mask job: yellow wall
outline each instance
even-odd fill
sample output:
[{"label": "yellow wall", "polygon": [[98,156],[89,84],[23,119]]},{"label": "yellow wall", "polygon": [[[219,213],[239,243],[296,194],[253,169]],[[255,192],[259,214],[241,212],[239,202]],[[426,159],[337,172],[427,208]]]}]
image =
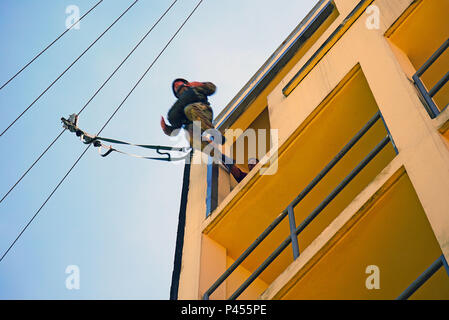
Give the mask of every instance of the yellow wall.
[{"label": "yellow wall", "polygon": [[[230,267],[235,260],[227,256],[226,248],[204,235],[202,238],[201,257],[200,288],[199,286],[200,297],[202,297],[204,294],[226,270],[226,269]],[[212,294],[209,299],[213,300],[218,299],[226,299],[234,293],[239,287],[252,273],[240,265]],[[256,279],[244,292],[238,299],[252,299],[260,295],[268,286],[266,283],[259,279]]]},{"label": "yellow wall", "polygon": [[[221,211],[223,219],[207,232],[208,236],[226,247],[231,257],[237,258],[245,249],[325,166],[362,127],[377,112],[378,108],[365,79],[359,67],[355,67],[351,73],[317,109],[321,110],[309,120],[306,127],[301,127],[290,137],[294,140],[285,144],[289,146],[279,153],[279,170],[274,176],[261,176],[238,201]],[[295,209],[295,217],[298,224],[305,219],[338,184],[387,134],[381,119],[373,127],[305,199]],[[309,226],[300,236],[299,241],[302,252],[316,237],[395,156],[394,148],[390,144],[347,186]],[[253,270],[287,237],[289,228],[286,219],[276,229],[243,264],[249,270]],[[270,284],[292,261],[291,249],[287,248],[284,253],[259,277]]]},{"label": "yellow wall", "polygon": [[[248,143],[248,137],[244,135],[237,136],[238,138],[234,136],[235,141],[232,145],[230,150],[225,153],[231,155],[233,159],[237,160],[237,166],[246,172],[249,170],[247,164],[249,158],[255,158],[260,159],[271,149],[272,141],[271,143],[270,126],[268,108],[265,108],[248,127],[246,130],[250,129],[254,130],[254,134],[256,143],[253,147],[250,154]],[[266,134],[260,136],[261,138],[263,137],[266,142],[264,147],[260,141],[259,143],[259,134],[257,130],[261,130],[259,129],[266,130]],[[243,148],[244,152],[239,154],[244,159],[237,159],[237,152]],[[227,137],[228,146],[232,143],[231,139],[234,138],[229,135]]]},{"label": "yellow wall", "polygon": [[[254,120],[267,105],[267,95],[273,90],[276,85],[278,85],[285,76],[299,60],[305,56],[310,52],[310,48],[315,45],[318,39],[329,30],[329,26],[334,25],[336,20],[340,16],[337,8],[333,12],[313,35],[306,42],[298,51],[295,55],[277,75],[256,99],[248,107],[244,114],[237,119],[231,126],[230,129],[240,128],[244,130],[249,127],[250,123]],[[217,124],[221,124],[219,120]]]},{"label": "yellow wall", "polygon": [[[449,180],[448,151],[438,131],[437,123],[430,119],[421,102],[414,86],[409,80],[384,34],[409,6],[413,1],[395,1],[379,0],[374,3],[380,8],[380,30],[370,30],[366,28],[365,19],[361,18],[348,30],[329,52],[312,70],[288,97],[283,96],[282,91],[283,85],[278,85],[268,97],[272,127],[279,128],[279,143],[282,144],[289,139],[299,124],[303,123],[320,103],[357,63],[359,63],[379,108],[382,113],[399,150],[403,155],[405,165],[445,255],[449,257],[449,216],[444,213],[449,211]],[[285,78],[291,79],[301,67],[301,61]],[[442,113],[439,117],[448,118],[448,113]],[[342,17],[346,14],[340,10]]]},{"label": "yellow wall", "polygon": [[[405,173],[371,208],[309,271],[303,278],[299,280],[291,290],[284,295],[281,299],[394,299],[441,255],[441,250],[430,226],[423,209],[409,179]],[[449,277],[442,273],[435,276],[435,281],[429,282],[416,297],[427,298],[449,299]],[[380,272],[380,289],[366,289],[365,282],[369,275],[365,271],[369,265],[378,265]]]},{"label": "yellow wall", "polygon": [[191,162],[203,164],[192,164],[190,174],[191,180],[189,188],[186,213],[186,218],[184,242],[182,253],[182,261],[179,285],[178,299],[182,300],[187,299],[201,299],[199,288],[200,278],[201,244],[202,240],[201,231],[201,223],[204,219],[206,208],[206,204],[205,200],[206,194],[206,184],[202,182],[195,185],[195,181],[206,181],[206,168],[205,161],[201,162],[198,158],[202,156],[202,153],[195,151]]},{"label": "yellow wall", "polygon": [[[251,272],[244,268],[239,266],[230,276],[226,282],[226,297],[230,297],[243,283],[251,274]],[[238,300],[243,300],[254,299],[258,297],[269,285],[260,279],[256,279],[238,298]],[[227,259],[227,266],[230,267],[235,260],[229,257]]]},{"label": "yellow wall", "polygon": [[[449,12],[449,0],[422,0],[411,6],[408,12],[391,27],[387,34],[391,42],[401,50],[407,57],[415,70],[418,70],[449,37],[449,20],[446,13]],[[423,75],[421,78],[423,82],[429,90],[441,79],[448,70],[449,62],[449,49],[447,49]],[[442,109],[449,104],[449,85],[445,85],[435,96],[435,103]]]},{"label": "yellow wall", "polygon": [[[302,255],[294,262],[290,246],[242,297],[257,298],[263,290],[262,297],[289,299],[309,298],[368,299],[394,299],[442,253],[449,259],[449,130],[441,130],[449,120],[449,111],[445,110],[435,119],[430,119],[410,78],[439,40],[431,43],[425,33],[445,26],[428,17],[435,6],[446,6],[449,0],[422,0],[376,0],[372,3],[380,9],[380,29],[369,30],[366,26],[367,14],[362,14],[322,58],[314,62],[308,74],[286,98],[281,91],[285,86],[360,0],[335,0],[339,11],[305,52],[300,52],[272,83],[231,127],[246,129],[267,105],[271,129],[279,129],[278,173],[262,177],[255,169],[227,195],[223,195],[219,207],[205,220],[206,166],[192,166],[179,297],[197,299],[232,262],[240,255],[335,154],[376,111],[380,110],[400,152],[396,158],[392,145],[388,146],[370,167],[332,203],[320,219],[298,238]],[[317,188],[295,213],[298,224],[386,133],[382,124],[377,124],[366,138]],[[285,220],[217,292],[215,298],[226,298],[254,270],[290,232]],[[441,271],[411,298],[449,298],[449,278]],[[364,285],[367,277],[365,267],[372,264],[380,267],[381,290],[367,290]],[[323,234],[344,231],[344,236],[331,246],[324,256],[319,256],[319,245],[324,246]],[[369,201],[370,208],[354,226],[335,222],[356,214]],[[415,38],[428,44],[423,52],[421,43],[414,48],[415,24],[422,25],[426,16],[427,25]],[[447,57],[442,58],[443,66],[430,71],[427,81],[449,64]],[[386,193],[378,182],[382,180],[395,180]],[[383,192],[374,205],[368,199],[379,191]],[[401,177],[396,179],[397,167],[404,168]],[[447,37],[445,28],[438,37]]]}]

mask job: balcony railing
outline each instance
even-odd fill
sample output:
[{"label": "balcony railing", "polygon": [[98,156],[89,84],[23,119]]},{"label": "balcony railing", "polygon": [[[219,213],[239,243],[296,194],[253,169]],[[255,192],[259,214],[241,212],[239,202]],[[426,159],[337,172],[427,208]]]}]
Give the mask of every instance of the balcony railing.
[{"label": "balcony railing", "polygon": [[413,77],[415,84],[426,103],[426,109],[432,119],[436,117],[441,112],[435,103],[433,98],[444,85],[448,82],[449,78],[449,71],[446,72],[442,79],[441,79],[428,91],[422,81],[421,77],[435,62],[443,53],[449,46],[449,38],[443,44],[424,64],[416,73]]},{"label": "balcony railing", "polygon": [[429,279],[443,266],[444,266],[449,277],[449,267],[444,255],[441,255],[435,262],[416,279],[408,288],[401,293],[397,300],[406,300],[414,293]]},{"label": "balcony railing", "polygon": [[250,276],[228,299],[232,300],[236,299],[283,251],[290,243],[292,244],[294,260],[300,256],[298,241],[298,236],[326,207],[362,170],[390,141],[394,145],[389,133],[381,141],[339,184],[301,223],[297,226],[295,220],[294,209],[301,201],[352,148],[379,119],[384,120],[379,110],[364,126],[303,190],[262,233],[218,279],[203,295],[203,299],[208,300],[210,296],[230,275],[256,248],[279,224],[288,215],[290,230],[290,234],[278,247]]}]

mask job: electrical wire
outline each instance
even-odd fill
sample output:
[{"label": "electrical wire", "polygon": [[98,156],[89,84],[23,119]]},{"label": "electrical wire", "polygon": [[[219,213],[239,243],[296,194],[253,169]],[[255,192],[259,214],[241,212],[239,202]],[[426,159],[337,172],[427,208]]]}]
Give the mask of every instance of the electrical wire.
[{"label": "electrical wire", "polygon": [[122,106],[128,98],[140,83],[153,66],[171,43],[187,22],[197,9],[199,6],[203,1],[204,0],[200,0],[198,3],[186,19],[181,25],[170,39],[159,53],[153,61],[145,71],[124,99],[115,110],[97,134],[98,135],[100,134],[109,123]]},{"label": "electrical wire", "polygon": [[59,134],[50,144],[41,154],[33,163],[22,175],[14,184],[1,199],[0,202],[1,203],[12,191],[21,181],[28,173],[39,161],[54,144],[62,135],[65,131],[67,129],[63,129]]},{"label": "electrical wire", "polygon": [[[80,115],[84,110],[92,101],[104,87],[123,65],[134,52],[142,43],[153,30],[171,9],[175,5],[178,0],[175,0],[165,11],[151,27],[146,33],[121,62],[102,84],[90,98],[77,114]],[[50,144],[33,163],[22,175],[16,182],[0,200],[0,204],[4,200],[28,173],[46,153],[62,135],[67,129],[63,129],[58,135]]]},{"label": "electrical wire", "polygon": [[25,231],[37,216],[42,209],[51,198],[70,173],[81,159],[87,151],[89,149],[90,145],[88,145],[75,162],[72,166],[60,181],[43,203],[30,220],[22,230],[16,238],[5,252],[0,259],[0,263],[2,261],[7,254],[19,239]]},{"label": "electrical wire", "polygon": [[8,80],[3,84],[1,85],[0,90],[1,90],[7,85],[22,72],[53,45],[84,18],[85,17],[92,11],[101,3],[104,1],[102,0],[98,2],[82,16],[69,27],[53,41],[48,45],[33,58],[15,74]]},{"label": "electrical wire", "polygon": [[[128,98],[137,87],[155,63],[167,48],[176,36],[182,29],[203,1],[204,0],[200,0],[175,33],[170,39],[158,55],[153,61],[122,101],[114,111],[96,135],[102,134],[101,133],[124,104]],[[90,143],[86,148],[80,155],[75,162],[64,176],[46,199],[39,209],[37,211],[8,248],[4,253],[0,259],[1,263],[5,257],[22,235],[50,199],[70,173],[75,167],[85,154],[91,145]]]},{"label": "electrical wire", "polygon": [[79,61],[84,54],[110,30],[139,0],[135,0],[116,20],[91,43],[67,68],[38,96],[20,115],[6,127],[0,135],[0,137],[4,135],[29,109],[52,87],[69,69]]}]

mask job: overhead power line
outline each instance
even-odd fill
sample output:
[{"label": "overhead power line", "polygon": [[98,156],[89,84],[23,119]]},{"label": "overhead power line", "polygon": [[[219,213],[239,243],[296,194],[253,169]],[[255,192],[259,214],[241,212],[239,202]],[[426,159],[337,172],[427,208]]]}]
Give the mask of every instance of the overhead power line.
[{"label": "overhead power line", "polygon": [[[142,43],[153,30],[171,9],[175,4],[179,0],[175,0],[165,11],[151,27],[146,33],[121,62],[102,84],[90,98],[77,114],[80,115],[84,110],[93,100],[109,81],[117,72],[134,52]],[[22,175],[16,182],[0,200],[0,204],[4,200],[28,173],[46,153],[55,143],[62,135],[67,129],[63,129],[58,135],[50,144],[32,164]]]},{"label": "overhead power line", "polygon": [[[137,87],[146,75],[151,69],[155,63],[164,52],[173,40],[182,29],[203,1],[204,0],[200,0],[178,29],[163,48],[147,69],[145,71],[136,83],[111,115],[99,131],[98,130],[97,136],[101,134],[101,133],[109,123],[126,101],[132,93]],[[41,206],[26,225],[4,253],[0,259],[0,263],[2,261],[15,244],[37,216],[42,209],[51,198],[60,186],[70,173],[75,167],[85,154],[91,145],[90,143],[86,148],[80,155],[75,162],[49,195]]]},{"label": "overhead power line", "polygon": [[32,164],[22,175],[6,193],[1,199],[0,202],[1,203],[12,191],[21,181],[28,173],[39,161],[54,144],[62,135],[65,131],[67,129],[63,129],[58,135],[50,144],[41,154]]},{"label": "overhead power line", "polygon": [[7,131],[26,113],[44,94],[74,65],[78,62],[85,53],[94,45],[124,16],[139,0],[135,0],[113,23],[94,40],[69,66],[39,95],[19,116],[6,127],[0,135],[0,137],[4,135],[6,131]]},{"label": "overhead power line", "polygon": [[89,149],[90,145],[88,145],[75,162],[72,166],[60,181],[43,203],[33,216],[19,234],[9,247],[5,252],[0,259],[0,263],[2,261],[7,254],[15,244],[25,231],[37,216],[42,209],[50,199],[67,177],[73,169],[81,159],[87,151]]},{"label": "overhead power line", "polygon": [[98,2],[82,16],[76,21],[68,28],[53,41],[48,45],[41,51],[16,73],[9,79],[3,84],[1,85],[0,90],[4,88],[7,85],[23,71],[45,52],[54,44],[61,38],[76,25],[85,17],[92,11],[101,3],[104,1],[102,0]]}]

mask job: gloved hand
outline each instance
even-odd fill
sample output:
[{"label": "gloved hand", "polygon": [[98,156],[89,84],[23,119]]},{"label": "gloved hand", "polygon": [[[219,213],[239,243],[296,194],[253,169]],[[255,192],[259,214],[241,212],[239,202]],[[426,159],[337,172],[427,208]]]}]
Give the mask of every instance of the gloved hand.
[{"label": "gloved hand", "polygon": [[167,125],[163,116],[161,116],[160,125],[163,131],[166,135],[170,136],[172,132],[172,130],[169,125]]}]

